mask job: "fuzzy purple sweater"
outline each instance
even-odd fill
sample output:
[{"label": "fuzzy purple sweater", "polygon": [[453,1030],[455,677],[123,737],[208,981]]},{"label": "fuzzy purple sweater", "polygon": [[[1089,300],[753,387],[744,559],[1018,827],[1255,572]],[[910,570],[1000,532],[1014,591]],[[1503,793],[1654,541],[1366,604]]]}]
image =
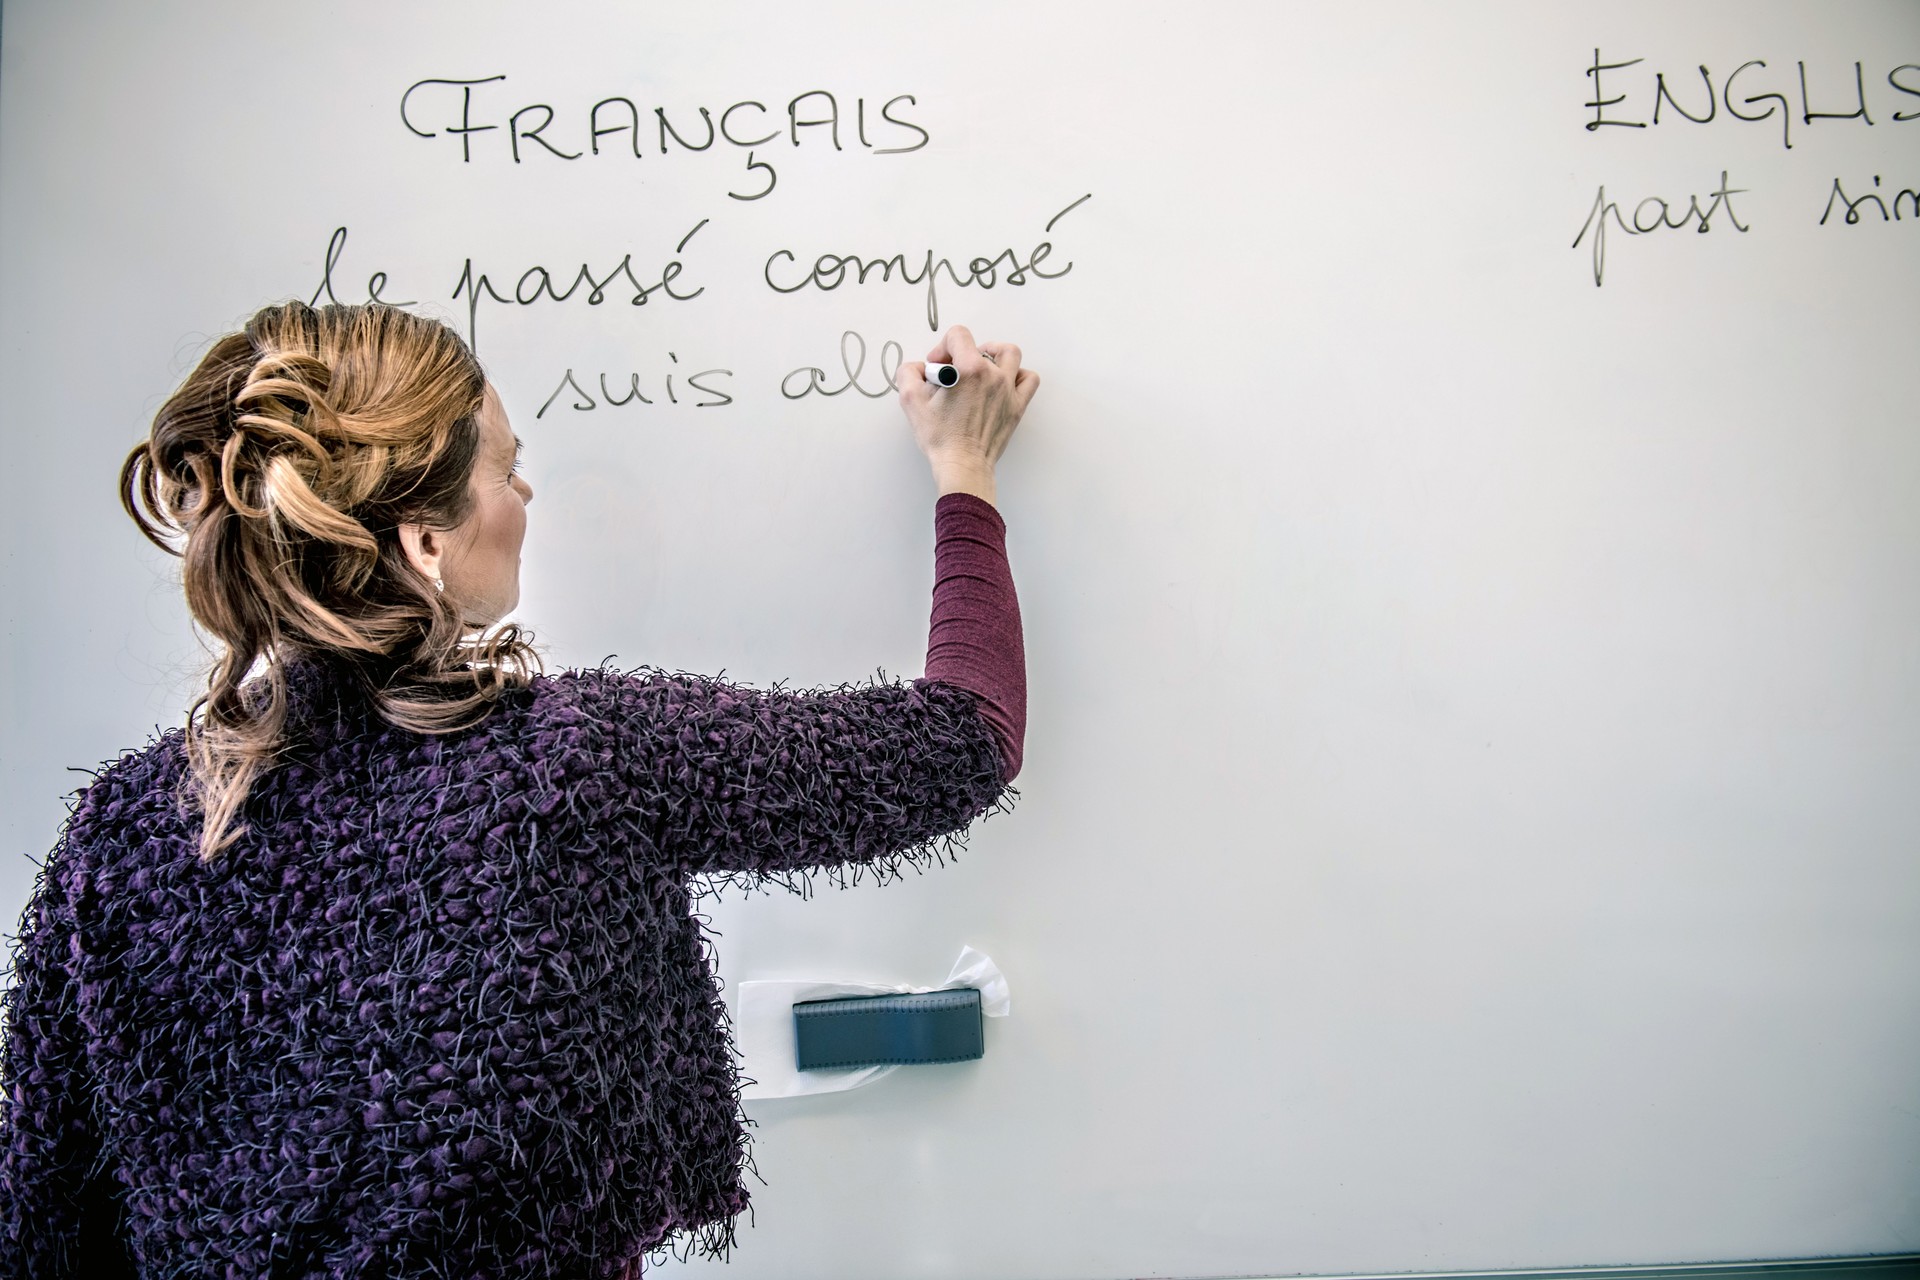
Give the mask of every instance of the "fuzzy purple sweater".
[{"label": "fuzzy purple sweater", "polygon": [[173,800],[185,766],[179,729],[112,763],[78,796],[21,924],[0,1075],[0,1276],[381,1280],[634,1277],[652,1249],[726,1255],[752,1167],[724,1003],[696,901],[717,882],[780,883],[804,892],[812,876],[889,878],[954,853],[974,819],[1009,806],[1025,720],[1024,656],[1001,519],[988,502],[955,493],[936,503],[936,587],[926,676],[908,683],[770,692],[655,668],[569,670],[505,695],[480,726],[427,737],[388,726],[321,660],[289,665],[294,698],[287,756],[254,784],[244,812],[251,832],[209,866],[194,856],[200,821]]}]

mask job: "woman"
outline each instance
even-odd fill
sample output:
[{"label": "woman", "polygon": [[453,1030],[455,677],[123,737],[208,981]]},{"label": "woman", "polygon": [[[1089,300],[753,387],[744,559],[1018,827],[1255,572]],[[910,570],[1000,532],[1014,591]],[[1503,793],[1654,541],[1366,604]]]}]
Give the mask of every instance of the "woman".
[{"label": "woman", "polygon": [[993,494],[993,468],[1038,384],[1017,350],[952,329],[928,357],[958,365],[960,384],[935,393],[917,363],[902,366],[900,400],[936,477],[936,583],[926,677],[909,683],[813,692],[760,691],[652,668],[541,673],[526,633],[498,621],[515,606],[529,486],[516,472],[517,439],[473,355],[446,326],[385,306],[311,308],[272,306],[214,345],[122,468],[122,502],[156,543],[178,534],[190,612],[222,648],[186,726],[111,764],[78,797],[22,923],[0,1070],[0,1275],[13,1276],[626,1277],[670,1237],[715,1256],[731,1247],[749,1161],[722,999],[692,907],[699,876],[803,886],[806,873],[889,875],[947,853],[1018,773],[1026,708],[1020,625]]}]

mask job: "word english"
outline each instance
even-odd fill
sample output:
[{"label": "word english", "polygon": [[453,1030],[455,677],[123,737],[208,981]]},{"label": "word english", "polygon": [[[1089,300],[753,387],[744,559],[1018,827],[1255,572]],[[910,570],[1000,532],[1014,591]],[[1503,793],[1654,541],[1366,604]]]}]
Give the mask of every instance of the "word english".
[{"label": "word english", "polygon": [[[1768,72],[1765,60],[1751,59],[1727,74],[1716,88],[1713,72],[1703,63],[1698,68],[1702,89],[1695,91],[1683,86],[1677,94],[1670,88],[1664,71],[1652,75],[1650,124],[1661,126],[1663,109],[1693,124],[1710,124],[1724,112],[1727,119],[1749,124],[1777,120],[1784,149],[1792,149],[1792,126],[1797,114],[1784,89],[1798,88],[1798,119],[1804,127],[1819,121],[1859,121],[1866,126],[1874,125],[1862,62],[1853,62],[1852,111],[1815,110],[1814,99],[1820,97],[1823,105],[1846,105],[1827,83],[1823,89],[1811,88],[1806,61],[1798,61],[1796,81],[1785,82]],[[1584,126],[1589,133],[1607,127],[1642,129],[1649,126],[1647,104],[1629,105],[1626,91],[1607,97],[1602,87],[1602,73],[1616,73],[1642,63],[1642,57],[1605,64],[1597,47],[1586,75],[1593,80],[1593,97],[1583,105],[1595,114]],[[1894,93],[1920,100],[1920,65],[1902,64],[1889,70],[1884,81]],[[1920,110],[1894,111],[1889,118],[1897,124],[1920,118]],[[1736,81],[1757,68],[1759,72],[1736,89]],[[1623,114],[1608,115],[1608,108],[1619,108]]]}]

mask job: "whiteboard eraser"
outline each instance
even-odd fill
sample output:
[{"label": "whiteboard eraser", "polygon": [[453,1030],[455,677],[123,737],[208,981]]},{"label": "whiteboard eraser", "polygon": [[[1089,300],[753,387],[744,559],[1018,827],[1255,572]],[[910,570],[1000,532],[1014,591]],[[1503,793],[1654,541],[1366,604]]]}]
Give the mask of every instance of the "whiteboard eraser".
[{"label": "whiteboard eraser", "polygon": [[792,1005],[798,1071],[901,1064],[943,1063],[977,1059],[985,1056],[981,992],[973,987],[909,994],[845,998],[801,1002]]}]

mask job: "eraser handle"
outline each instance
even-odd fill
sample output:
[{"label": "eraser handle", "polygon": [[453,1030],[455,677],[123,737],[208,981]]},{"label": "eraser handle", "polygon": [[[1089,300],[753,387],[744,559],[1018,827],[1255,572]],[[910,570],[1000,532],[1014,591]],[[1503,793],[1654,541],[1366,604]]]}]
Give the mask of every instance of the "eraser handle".
[{"label": "eraser handle", "polygon": [[960,988],[916,994],[845,998],[803,1002],[793,1005],[797,1069],[802,1071],[898,1064],[945,1063],[984,1057],[984,1033],[980,989]]}]

